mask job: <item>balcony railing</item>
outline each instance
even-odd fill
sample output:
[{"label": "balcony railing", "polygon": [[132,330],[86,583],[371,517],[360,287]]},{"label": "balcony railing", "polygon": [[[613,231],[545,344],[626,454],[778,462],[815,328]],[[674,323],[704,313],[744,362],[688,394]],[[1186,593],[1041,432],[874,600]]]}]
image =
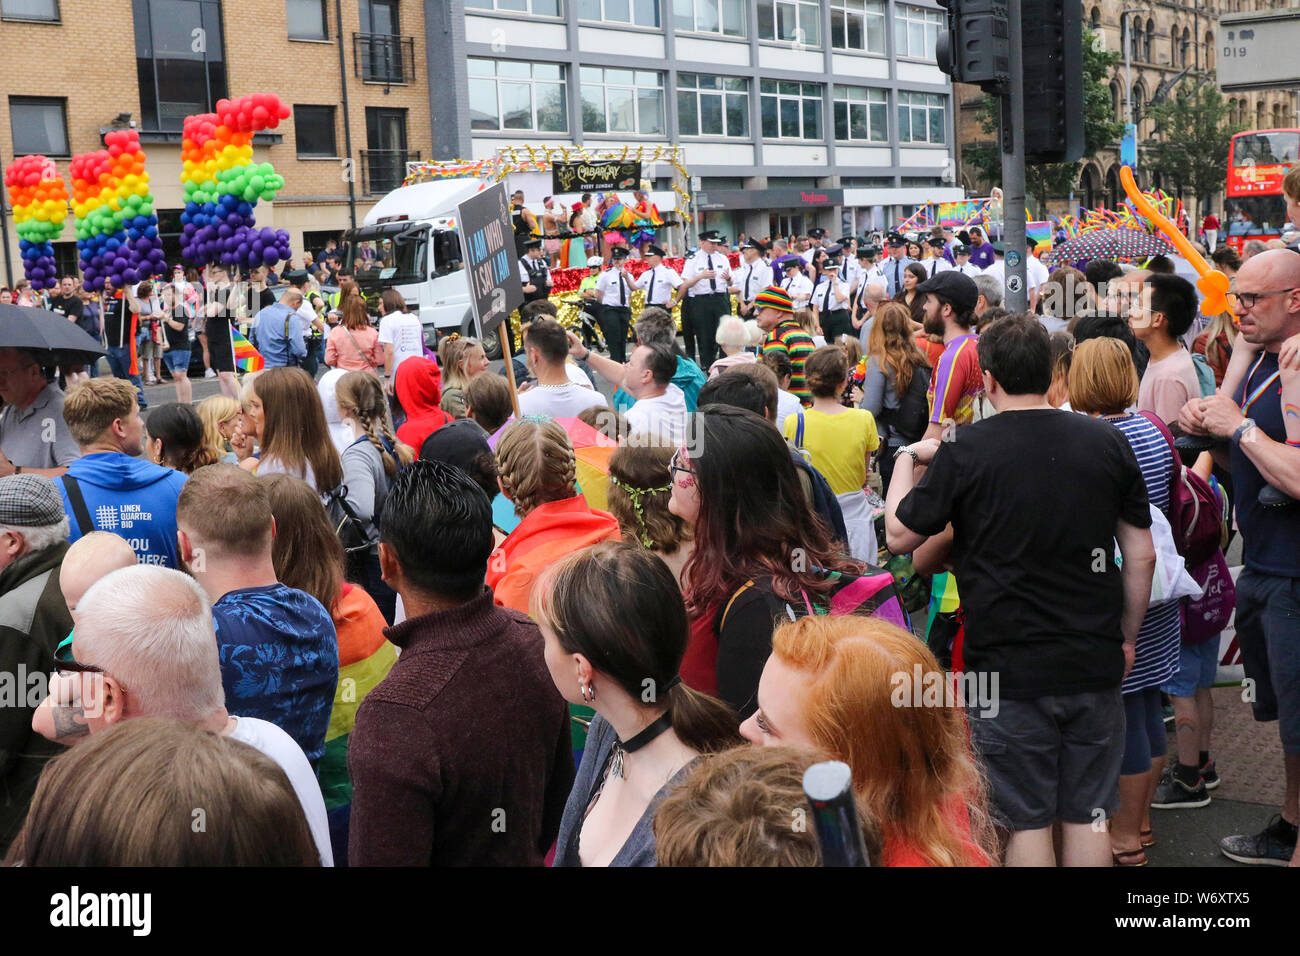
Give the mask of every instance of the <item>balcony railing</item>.
[{"label": "balcony railing", "polygon": [[379,194],[386,193],[402,185],[405,177],[406,163],[420,160],[420,151],[396,150],[364,150],[360,151],[363,194]]},{"label": "balcony railing", "polygon": [[354,59],[356,66],[356,75],[364,82],[403,85],[413,82],[415,74],[414,37],[383,34],[354,33]]}]

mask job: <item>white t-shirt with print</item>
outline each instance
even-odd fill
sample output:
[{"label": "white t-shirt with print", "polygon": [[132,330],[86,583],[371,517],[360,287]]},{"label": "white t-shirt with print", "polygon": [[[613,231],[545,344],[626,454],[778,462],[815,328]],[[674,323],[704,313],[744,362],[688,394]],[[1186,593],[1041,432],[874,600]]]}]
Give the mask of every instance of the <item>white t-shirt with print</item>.
[{"label": "white t-shirt with print", "polygon": [[406,358],[423,355],[423,327],[418,317],[410,313],[390,313],[381,318],[378,336],[378,343],[393,345],[394,365],[389,374],[395,375],[397,369]]}]

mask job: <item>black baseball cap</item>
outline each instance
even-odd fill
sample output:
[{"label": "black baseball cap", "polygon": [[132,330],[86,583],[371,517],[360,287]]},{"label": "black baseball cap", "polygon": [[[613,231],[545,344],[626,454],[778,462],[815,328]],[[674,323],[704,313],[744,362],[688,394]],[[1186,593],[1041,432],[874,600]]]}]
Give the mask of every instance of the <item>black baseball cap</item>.
[{"label": "black baseball cap", "polygon": [[950,301],[959,311],[966,312],[973,310],[977,303],[979,295],[978,289],[972,278],[954,268],[940,272],[916,286],[916,292],[933,293]]}]

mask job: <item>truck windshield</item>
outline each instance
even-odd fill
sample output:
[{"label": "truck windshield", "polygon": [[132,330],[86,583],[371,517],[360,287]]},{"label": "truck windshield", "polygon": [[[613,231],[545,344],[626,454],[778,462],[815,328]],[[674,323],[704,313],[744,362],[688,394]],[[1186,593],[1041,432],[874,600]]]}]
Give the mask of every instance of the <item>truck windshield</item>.
[{"label": "truck windshield", "polygon": [[361,229],[357,234],[345,238],[344,270],[351,271],[361,288],[423,282],[428,273],[428,229],[418,229],[377,235]]}]

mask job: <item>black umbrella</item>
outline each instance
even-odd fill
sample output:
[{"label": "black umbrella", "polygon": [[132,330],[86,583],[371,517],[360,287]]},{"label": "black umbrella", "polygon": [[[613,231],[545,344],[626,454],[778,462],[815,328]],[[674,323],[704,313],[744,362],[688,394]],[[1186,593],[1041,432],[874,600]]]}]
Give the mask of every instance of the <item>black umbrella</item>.
[{"label": "black umbrella", "polygon": [[92,361],[107,353],[98,341],[65,316],[35,307],[0,304],[0,347],[18,348],[33,351],[44,365],[74,365]]}]

